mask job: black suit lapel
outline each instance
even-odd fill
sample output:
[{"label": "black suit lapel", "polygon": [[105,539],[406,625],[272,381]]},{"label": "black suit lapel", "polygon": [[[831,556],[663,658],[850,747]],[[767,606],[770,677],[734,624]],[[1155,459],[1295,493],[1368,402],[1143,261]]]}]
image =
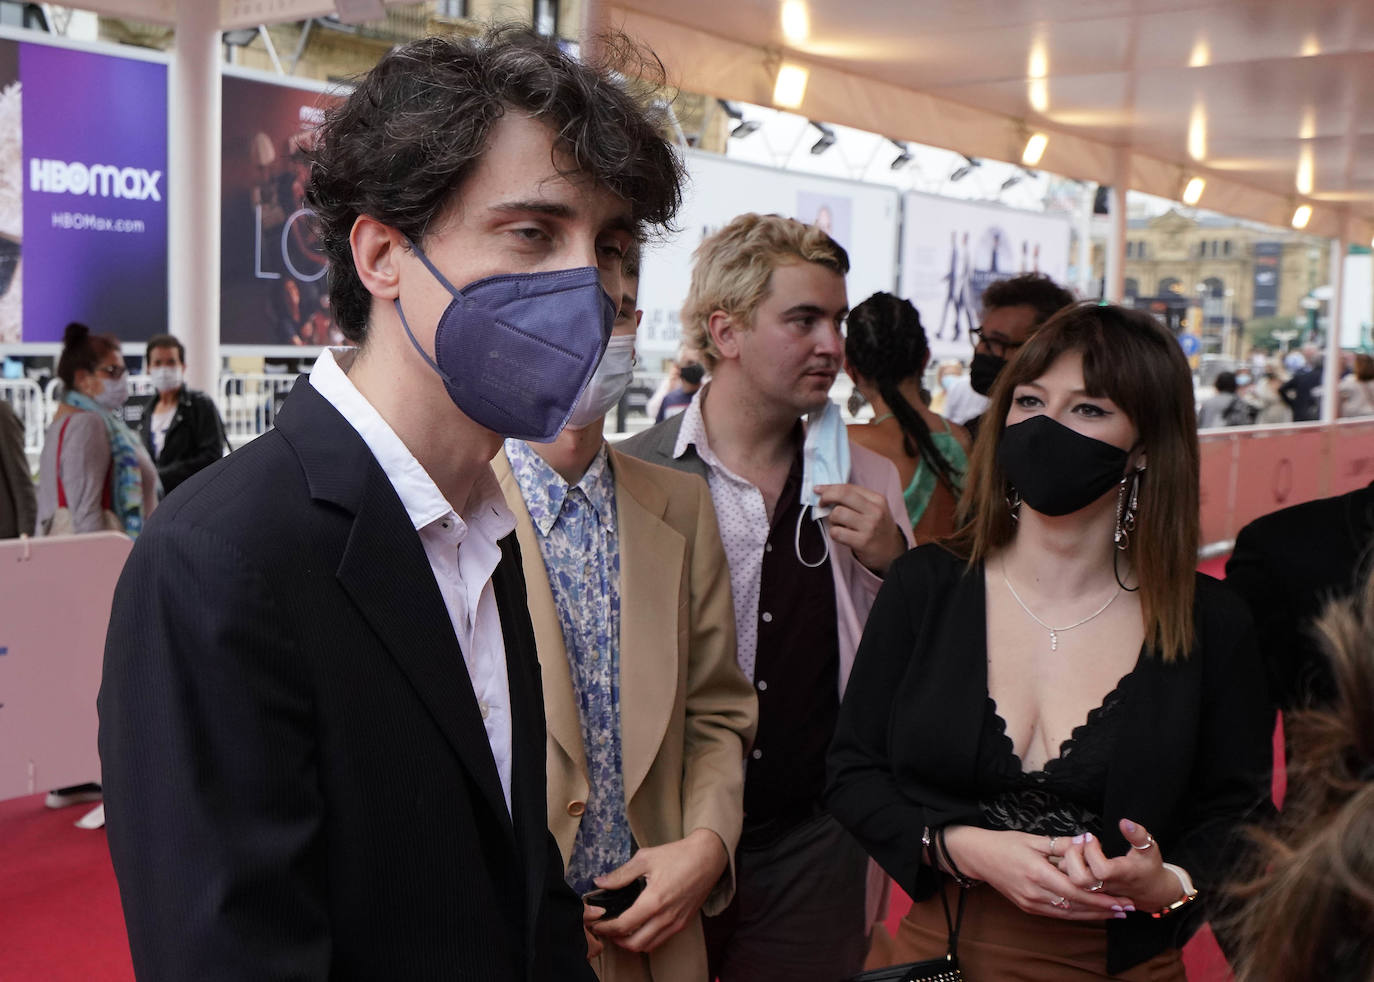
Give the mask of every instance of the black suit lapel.
[{"label": "black suit lapel", "polygon": [[294,386],[276,425],[296,451],[314,498],[340,505],[355,516],[337,573],[340,583],[403,672],[515,844],[510,814],[463,656],[423,546],[392,485],[362,439],[340,414],[307,383]]},{"label": "black suit lapel", "polygon": [[485,796],[491,808],[505,818],[505,827],[510,830],[509,814],[484,725],[459,644],[422,545],[388,480],[374,462],[338,572],[339,580],[400,667]]}]

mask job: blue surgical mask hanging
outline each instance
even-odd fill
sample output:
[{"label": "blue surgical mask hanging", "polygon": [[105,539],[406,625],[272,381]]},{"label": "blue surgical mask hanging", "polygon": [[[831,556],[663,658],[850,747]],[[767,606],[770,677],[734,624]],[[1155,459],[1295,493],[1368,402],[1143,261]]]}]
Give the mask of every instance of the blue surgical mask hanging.
[{"label": "blue surgical mask hanging", "polygon": [[606,292],[594,267],[536,273],[497,275],[475,281],[460,289],[453,286],[412,241],[409,247],[453,298],[441,315],[434,336],[435,357],[431,358],[412,334],[398,298],[394,303],[411,344],[442,379],[452,401],[469,418],[503,437],[534,442],[552,442],[562,430],[603,355],[613,327],[617,305]]},{"label": "blue surgical mask hanging", "polygon": [[828,400],[823,407],[808,414],[803,451],[803,471],[800,498],[801,505],[794,536],[794,546],[798,561],[809,568],[820,567],[829,557],[829,538],[822,524],[821,531],[825,552],[817,562],[809,562],[801,555],[800,542],[802,523],[809,508],[816,522],[822,522],[831,509],[821,505],[815,489],[817,485],[848,483],[850,468],[850,450],[847,432],[838,404]]}]

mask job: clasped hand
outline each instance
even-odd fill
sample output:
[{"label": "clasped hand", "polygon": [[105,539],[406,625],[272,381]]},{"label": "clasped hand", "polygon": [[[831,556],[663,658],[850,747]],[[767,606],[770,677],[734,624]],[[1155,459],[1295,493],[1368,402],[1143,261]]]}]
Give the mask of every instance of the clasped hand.
[{"label": "clasped hand", "polygon": [[1124,917],[1133,910],[1157,911],[1176,900],[1182,891],[1177,879],[1163,868],[1159,849],[1143,827],[1122,819],[1121,831],[1133,847],[1125,855],[1108,859],[1095,836],[1051,837],[1011,831],[997,831],[968,826],[951,826],[945,830],[945,842],[962,874],[986,882],[1026,913],[1081,922]]}]

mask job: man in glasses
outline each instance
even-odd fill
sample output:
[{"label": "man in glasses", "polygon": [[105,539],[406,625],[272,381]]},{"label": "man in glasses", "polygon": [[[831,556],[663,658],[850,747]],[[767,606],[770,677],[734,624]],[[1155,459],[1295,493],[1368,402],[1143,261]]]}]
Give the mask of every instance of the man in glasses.
[{"label": "man in glasses", "polygon": [[[986,397],[1004,366],[1036,331],[1057,311],[1075,302],[1073,294],[1043,274],[1031,273],[995,282],[984,290],[982,297],[983,316],[979,327],[970,332],[975,343],[969,374],[969,384],[974,393]],[[982,413],[979,409],[978,414],[962,420],[972,437],[976,436]],[[949,407],[948,417],[959,422],[955,407]],[[955,402],[955,393],[951,392],[950,400]]]}]

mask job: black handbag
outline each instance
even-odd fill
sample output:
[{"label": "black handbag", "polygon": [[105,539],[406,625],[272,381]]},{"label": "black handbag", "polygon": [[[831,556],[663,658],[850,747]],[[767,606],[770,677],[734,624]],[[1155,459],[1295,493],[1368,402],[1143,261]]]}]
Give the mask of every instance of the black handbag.
[{"label": "black handbag", "polygon": [[965,982],[965,978],[960,969],[957,956],[957,942],[964,911],[966,891],[960,888],[956,917],[951,919],[948,901],[942,884],[939,891],[948,931],[948,949],[946,955],[942,957],[863,971],[848,978],[845,982]]}]

